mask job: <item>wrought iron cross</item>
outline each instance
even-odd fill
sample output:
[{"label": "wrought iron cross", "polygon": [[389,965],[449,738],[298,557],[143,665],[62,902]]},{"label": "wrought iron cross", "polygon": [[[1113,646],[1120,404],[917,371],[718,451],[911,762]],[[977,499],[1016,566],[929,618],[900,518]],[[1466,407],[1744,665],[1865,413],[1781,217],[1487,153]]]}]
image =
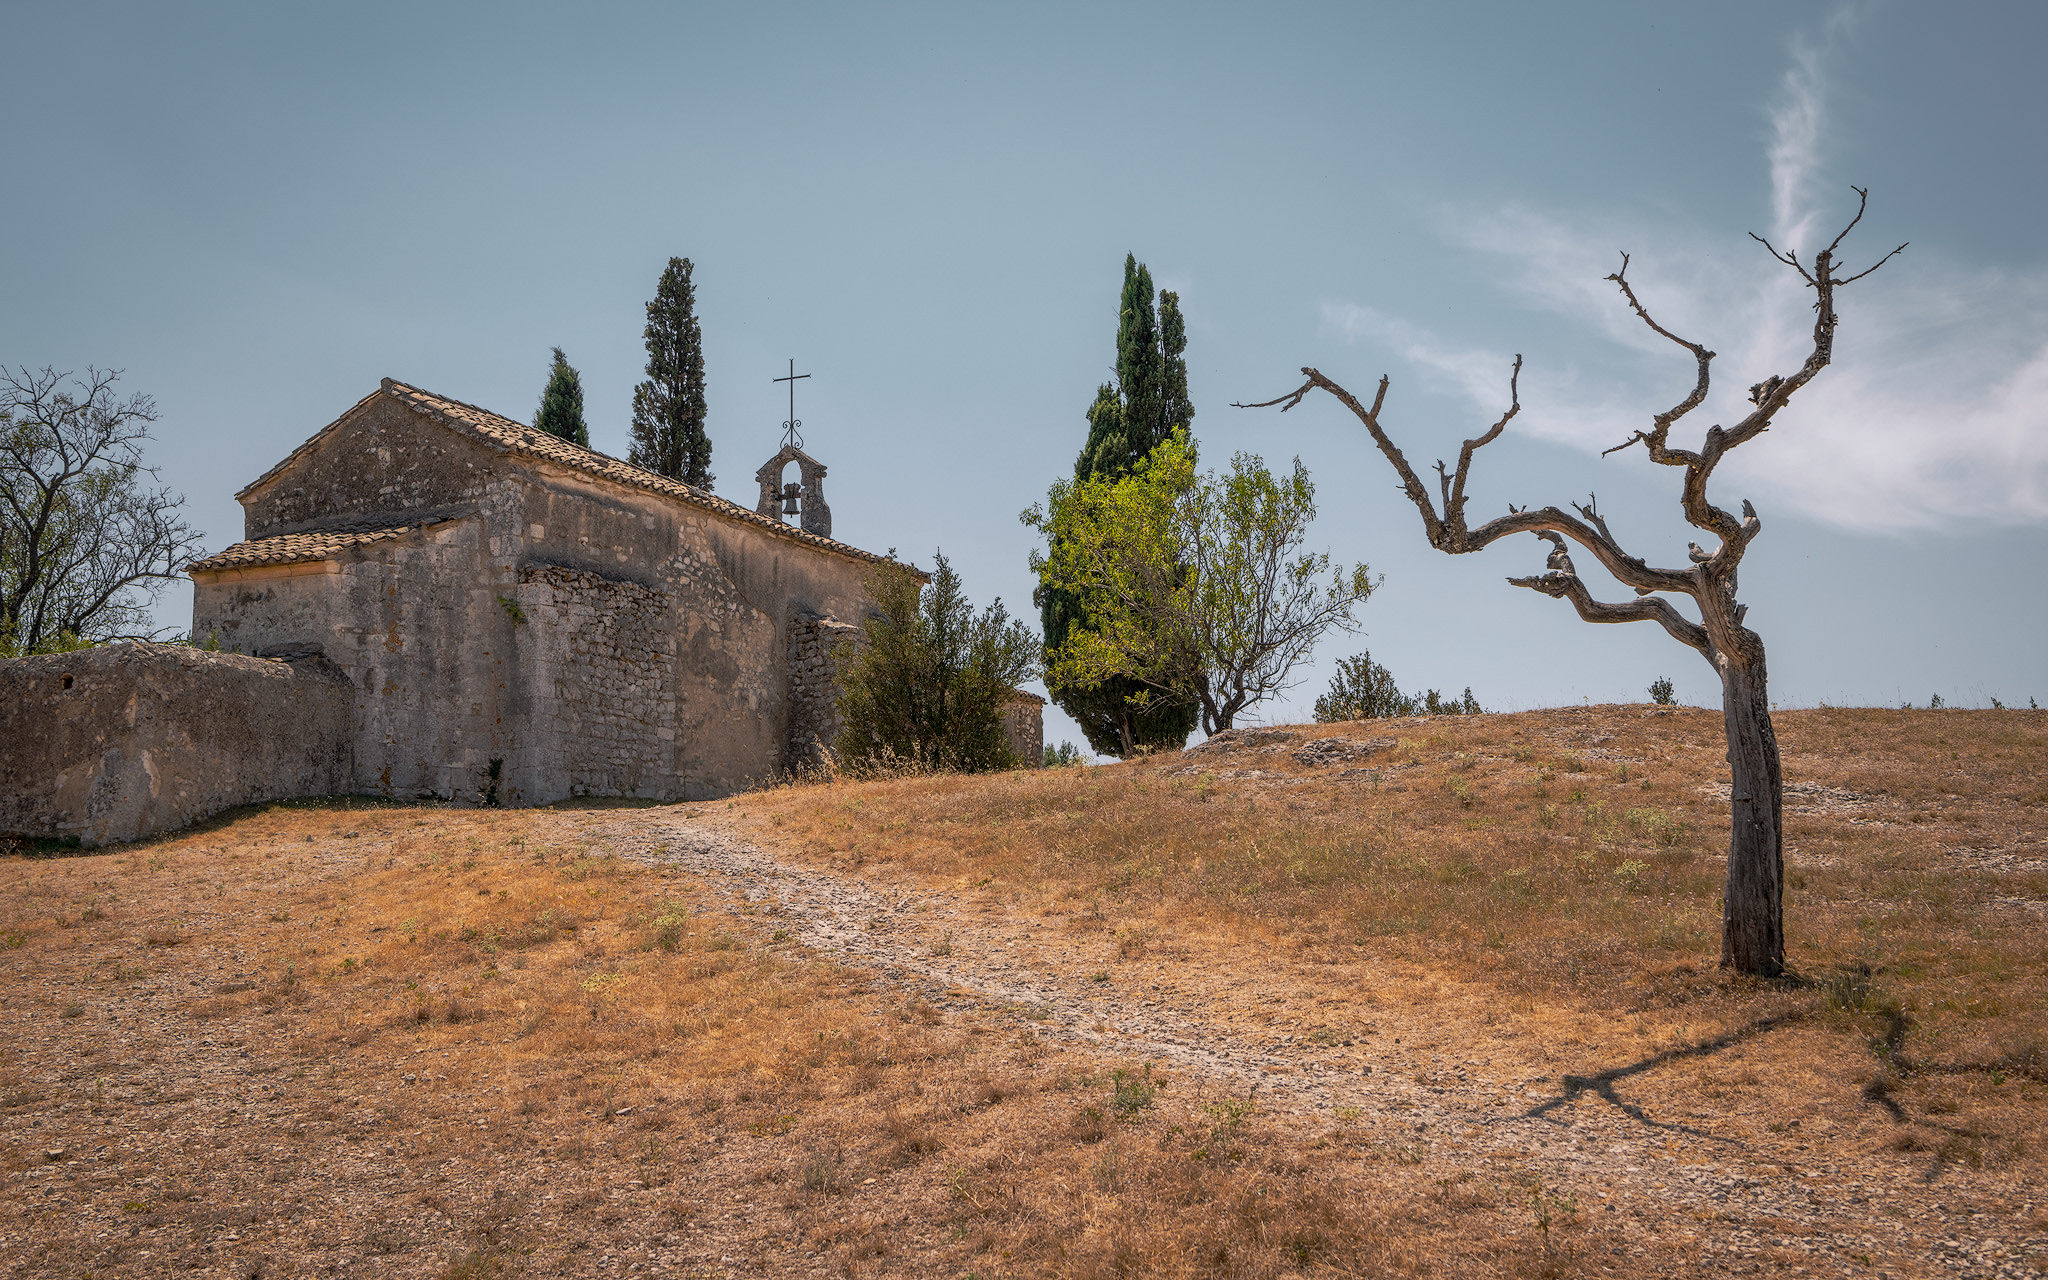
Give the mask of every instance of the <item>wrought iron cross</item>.
[{"label": "wrought iron cross", "polygon": [[789,418],[783,425],[785,430],[784,439],[785,447],[803,448],[803,441],[800,432],[801,422],[796,416],[794,410],[794,381],[811,377],[809,374],[799,375],[794,374],[794,362],[792,357],[789,363],[790,373],[788,377],[773,379],[774,382],[786,382],[790,384],[790,405]]}]

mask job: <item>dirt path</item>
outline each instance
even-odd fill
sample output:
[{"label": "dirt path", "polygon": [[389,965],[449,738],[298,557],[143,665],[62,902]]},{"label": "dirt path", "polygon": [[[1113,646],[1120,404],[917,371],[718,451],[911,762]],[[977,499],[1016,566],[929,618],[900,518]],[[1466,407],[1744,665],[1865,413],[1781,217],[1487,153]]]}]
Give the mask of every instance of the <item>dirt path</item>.
[{"label": "dirt path", "polygon": [[[1006,1013],[1057,1039],[1199,1078],[1213,1094],[1253,1099],[1261,1112],[1312,1133],[1338,1117],[1375,1129],[1416,1162],[1429,1154],[1510,1169],[1580,1199],[1579,1212],[1679,1239],[1711,1268],[1736,1273],[1780,1271],[1788,1257],[1805,1257],[1812,1273],[2035,1277],[2048,1262],[2048,1239],[2032,1193],[1966,1172],[1856,1149],[1846,1144],[1728,1134],[1710,1109],[1664,1115],[1630,1102],[1629,1079],[1728,1046],[1717,1044],[1586,1078],[1538,1068],[1485,1049],[1457,1057],[1459,1029],[1442,1007],[1375,1006],[1368,1017],[1309,1033],[1263,1025],[1246,1013],[1301,983],[1283,957],[1206,966],[1149,962],[1142,956],[1108,976],[1101,936],[1081,936],[973,889],[939,890],[895,871],[867,877],[828,870],[751,844],[713,810],[674,809],[582,814],[580,831],[631,860],[672,863],[705,876],[723,893],[810,949],[869,971],[942,1010]],[[1363,960],[1321,981],[1367,989],[1395,980]]]}]

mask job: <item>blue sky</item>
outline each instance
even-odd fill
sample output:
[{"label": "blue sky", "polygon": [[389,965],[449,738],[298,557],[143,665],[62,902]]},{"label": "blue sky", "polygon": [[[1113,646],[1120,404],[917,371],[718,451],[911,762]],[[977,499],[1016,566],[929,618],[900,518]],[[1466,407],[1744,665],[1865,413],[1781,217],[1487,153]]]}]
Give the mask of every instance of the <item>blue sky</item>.
[{"label": "blue sky", "polygon": [[[1211,464],[1239,449],[1306,461],[1321,488],[1314,542],[1385,575],[1355,637],[1333,636],[1298,689],[1259,718],[1302,718],[1336,658],[1368,645],[1406,687],[1471,688],[1490,707],[1636,699],[1661,674],[1690,702],[1717,698],[1705,664],[1652,627],[1585,627],[1562,605],[1501,581],[1541,567],[1534,538],[1455,560],[1434,552],[1355,422],[1327,399],[1282,416],[1227,408],[1290,390],[1308,363],[1362,391],[1391,374],[1387,425],[1423,465],[1498,416],[1509,359],[1524,354],[1523,416],[1479,464],[1473,511],[1598,495],[1619,536],[1653,563],[1683,563],[1674,473],[1604,449],[1683,394],[1689,361],[1635,325],[1602,279],[1628,249],[1632,279],[1662,320],[1716,349],[1724,388],[1693,422],[1727,421],[1742,389],[1797,362],[1805,305],[1748,231],[1811,246],[1872,189],[1856,260],[1911,240],[1906,255],[1843,295],[1837,364],[1722,471],[1719,500],[1754,499],[1766,523],[1742,583],[1783,705],[2048,699],[2048,246],[2042,236],[2048,8],[2032,4],[1463,5],[124,6],[11,6],[9,75],[0,85],[13,177],[0,220],[0,361],[118,368],[162,407],[154,456],[216,549],[240,534],[233,492],[389,375],[528,419],[557,344],[583,372],[595,446],[623,454],[645,302],[669,254],[696,261],[719,490],[740,500],[777,441],[785,360],[813,374],[797,404],[844,539],[923,561],[943,547],[976,595],[1030,614],[1029,533],[1015,518],[1073,463],[1095,386],[1109,374],[1122,256],[1131,250],[1184,300],[1198,438]],[[166,621],[190,616],[182,591],[165,598]]]}]

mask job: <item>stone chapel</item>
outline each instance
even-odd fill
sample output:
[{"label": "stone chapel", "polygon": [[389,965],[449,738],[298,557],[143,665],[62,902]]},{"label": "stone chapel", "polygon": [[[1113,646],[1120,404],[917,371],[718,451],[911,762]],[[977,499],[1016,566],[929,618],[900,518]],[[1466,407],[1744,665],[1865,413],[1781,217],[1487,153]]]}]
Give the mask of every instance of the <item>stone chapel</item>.
[{"label": "stone chapel", "polygon": [[[189,567],[195,585],[193,645],[126,643],[0,662],[0,834],[101,842],[140,838],[253,802],[344,793],[518,807],[589,795],[673,801],[722,797],[813,763],[838,734],[834,655],[874,608],[869,577],[886,559],[833,540],[822,465],[792,442],[756,472],[760,501],[751,509],[461,402],[389,379],[241,492],[245,539]],[[1018,690],[1006,710],[1006,731],[1021,760],[1041,758],[1043,698]]]},{"label": "stone chapel", "polygon": [[[830,741],[827,649],[871,608],[863,579],[882,558],[831,539],[822,465],[791,447],[760,469],[761,503],[752,510],[484,410],[389,379],[237,495],[245,513],[245,540],[194,564],[194,637],[225,652],[330,664],[355,688],[354,791],[536,805],[576,795],[698,799],[727,794],[786,770],[818,735]],[[785,496],[779,477],[793,460],[803,476]],[[784,522],[782,506],[800,508],[801,527]]]}]

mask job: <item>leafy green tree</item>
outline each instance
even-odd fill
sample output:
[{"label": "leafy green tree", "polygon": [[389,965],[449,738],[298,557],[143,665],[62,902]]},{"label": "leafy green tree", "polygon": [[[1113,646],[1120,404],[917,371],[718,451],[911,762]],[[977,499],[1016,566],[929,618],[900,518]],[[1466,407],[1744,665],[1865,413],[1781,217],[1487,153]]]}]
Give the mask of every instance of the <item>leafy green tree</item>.
[{"label": "leafy green tree", "polygon": [[1018,685],[1036,676],[1041,642],[1023,622],[1011,620],[999,599],[978,615],[966,596],[960,578],[943,554],[935,554],[935,569],[928,584],[909,568],[891,563],[879,565],[867,583],[880,613],[863,624],[861,639],[840,667],[838,708],[843,726],[837,748],[845,760],[892,760],[948,770],[981,771],[1015,767],[1020,763],[1004,732],[1004,709]]},{"label": "leafy green tree", "polygon": [[1193,702],[1206,734],[1232,728],[1236,715],[1286,688],[1289,675],[1328,629],[1352,630],[1352,611],[1375,587],[1364,564],[1346,570],[1326,554],[1299,551],[1315,513],[1314,486],[1299,459],[1285,477],[1276,477],[1256,455],[1237,453],[1227,474],[1196,475],[1194,446],[1178,431],[1126,476],[1056,483],[1045,506],[1024,512],[1024,522],[1045,535],[1049,552],[1032,556],[1042,582],[1073,596],[1089,621],[1048,652],[1048,682],[1056,686],[1083,685],[1116,677],[1137,683],[1133,704],[1144,707]]},{"label": "leafy green tree", "polygon": [[156,470],[144,464],[142,450],[158,412],[148,395],[117,396],[118,371],[91,369],[80,379],[47,367],[39,371],[0,368],[0,657],[64,651],[112,639],[159,637],[149,627],[151,602],[194,560],[204,535],[186,525],[179,512],[184,498],[156,484]]},{"label": "leafy green tree", "polygon": [[715,479],[710,470],[711,444],[705,429],[707,405],[701,331],[694,309],[693,263],[688,258],[671,258],[659,281],[655,298],[646,305],[647,379],[636,387],[633,399],[631,462],[636,466],[708,491]]},{"label": "leafy green tree", "polygon": [[[1185,326],[1175,292],[1161,291],[1155,313],[1152,278],[1147,268],[1127,254],[1118,321],[1116,382],[1101,384],[1087,413],[1088,435],[1075,466],[1076,480],[1125,476],[1177,430],[1187,431],[1194,415],[1187,384]],[[1113,677],[1090,683],[1049,685],[1053,701],[1077,721],[1094,750],[1121,757],[1141,748],[1178,748],[1196,725],[1197,707],[1190,689],[1173,698],[1160,698],[1132,679]],[[1074,596],[1042,580],[1033,597],[1040,610],[1048,654],[1063,646],[1073,628],[1089,625]]]},{"label": "leafy green tree", "polygon": [[534,427],[586,448],[590,445],[584,414],[584,398],[579,374],[567,361],[561,348],[555,346],[550,377],[544,388],[534,422]]}]

